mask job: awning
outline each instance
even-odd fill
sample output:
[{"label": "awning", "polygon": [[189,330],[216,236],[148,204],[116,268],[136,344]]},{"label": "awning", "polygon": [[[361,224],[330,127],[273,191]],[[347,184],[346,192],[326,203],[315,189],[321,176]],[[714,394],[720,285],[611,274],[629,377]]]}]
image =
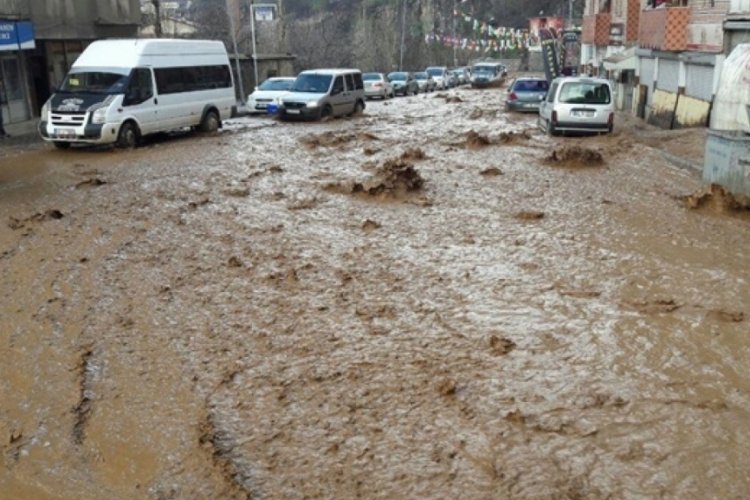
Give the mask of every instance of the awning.
[{"label": "awning", "polygon": [[603,64],[605,69],[610,71],[615,70],[635,70],[636,68],[637,58],[635,52],[635,47],[631,47],[623,51],[613,54],[603,59]]}]

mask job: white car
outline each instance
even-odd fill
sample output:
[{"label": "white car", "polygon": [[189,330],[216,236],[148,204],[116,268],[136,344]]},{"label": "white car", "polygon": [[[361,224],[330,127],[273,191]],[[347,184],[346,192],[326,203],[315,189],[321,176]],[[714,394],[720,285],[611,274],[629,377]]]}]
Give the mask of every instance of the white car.
[{"label": "white car", "polygon": [[288,93],[295,81],[295,77],[273,77],[266,80],[249,95],[247,101],[248,111],[251,113],[266,113],[269,104],[274,104],[278,106],[281,98]]},{"label": "white car", "polygon": [[598,78],[574,77],[563,77],[554,79],[551,83],[545,99],[540,102],[538,125],[549,134],[554,135],[565,132],[612,133],[615,108],[612,88],[609,80]]}]

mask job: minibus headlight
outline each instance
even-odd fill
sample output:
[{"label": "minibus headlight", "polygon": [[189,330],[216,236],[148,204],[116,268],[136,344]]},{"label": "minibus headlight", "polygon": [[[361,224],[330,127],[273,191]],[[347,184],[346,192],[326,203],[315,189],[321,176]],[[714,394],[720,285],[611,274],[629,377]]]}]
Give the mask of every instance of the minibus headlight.
[{"label": "minibus headlight", "polygon": [[310,108],[314,108],[319,106],[319,103],[316,101],[311,101],[306,104],[306,107]]},{"label": "minibus headlight", "polygon": [[106,117],[107,107],[99,107],[93,111],[91,121],[94,124],[102,124],[106,122]]}]

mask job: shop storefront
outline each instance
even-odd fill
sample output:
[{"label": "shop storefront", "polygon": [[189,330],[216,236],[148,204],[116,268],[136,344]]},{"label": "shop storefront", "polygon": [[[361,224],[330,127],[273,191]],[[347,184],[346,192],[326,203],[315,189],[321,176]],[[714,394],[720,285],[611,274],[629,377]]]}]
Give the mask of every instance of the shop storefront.
[{"label": "shop storefront", "polygon": [[28,70],[24,51],[34,49],[35,45],[33,27],[31,21],[12,21],[0,20],[0,109],[3,115],[3,122],[7,124],[25,121],[32,117],[32,109],[28,81]]}]

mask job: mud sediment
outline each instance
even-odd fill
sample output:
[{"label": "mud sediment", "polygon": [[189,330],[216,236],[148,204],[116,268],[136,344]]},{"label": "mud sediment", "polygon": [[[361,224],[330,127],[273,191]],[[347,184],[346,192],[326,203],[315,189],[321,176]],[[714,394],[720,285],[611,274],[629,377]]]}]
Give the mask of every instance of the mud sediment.
[{"label": "mud sediment", "polygon": [[604,158],[600,151],[589,148],[575,145],[573,146],[564,146],[554,150],[545,158],[545,162],[556,166],[573,167],[592,167],[604,165]]},{"label": "mud sediment", "polygon": [[691,195],[685,197],[685,201],[688,208],[695,210],[705,210],[723,213],[737,213],[750,211],[750,198],[740,195],[734,195],[718,184],[710,184],[710,185]]}]

